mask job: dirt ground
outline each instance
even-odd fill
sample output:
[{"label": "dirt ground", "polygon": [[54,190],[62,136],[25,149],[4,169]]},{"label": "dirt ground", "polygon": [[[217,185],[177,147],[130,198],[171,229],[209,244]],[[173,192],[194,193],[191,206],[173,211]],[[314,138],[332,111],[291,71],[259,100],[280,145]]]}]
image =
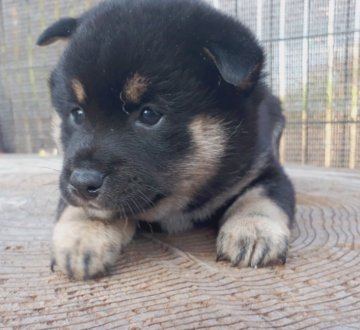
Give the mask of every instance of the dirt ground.
[{"label": "dirt ground", "polygon": [[70,281],[60,274],[49,272],[49,252],[51,232],[58,193],[57,182],[61,161],[57,158],[40,158],[36,156],[0,156],[0,328],[50,329],[55,328],[87,329],[95,327],[105,329],[228,329],[275,328],[298,329],[307,328],[360,329],[360,172],[325,170],[306,167],[289,166],[287,170],[295,183],[298,194],[297,222],[293,229],[288,263],[284,266],[259,269],[239,269],[230,267],[226,262],[215,263],[215,232],[209,229],[201,229],[175,236],[157,234],[140,236],[128,247],[110,276],[102,279],[85,282]]}]

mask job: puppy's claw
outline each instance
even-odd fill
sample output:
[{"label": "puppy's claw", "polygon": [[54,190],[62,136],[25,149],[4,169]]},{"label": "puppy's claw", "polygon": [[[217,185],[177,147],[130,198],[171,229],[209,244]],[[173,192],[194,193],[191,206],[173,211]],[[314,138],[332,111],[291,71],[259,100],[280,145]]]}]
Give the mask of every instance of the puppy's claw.
[{"label": "puppy's claw", "polygon": [[86,252],[83,259],[84,269],[84,275],[83,279],[85,280],[89,280],[90,278],[90,273],[89,268],[91,261],[91,254],[90,252]]},{"label": "puppy's claw", "polygon": [[252,253],[252,257],[249,266],[253,267],[260,267],[264,266],[265,262],[265,259],[268,255],[270,251],[271,247],[270,248],[271,243],[269,243],[265,240],[263,239],[259,239],[258,243],[256,244]]},{"label": "puppy's claw", "polygon": [[105,273],[106,275],[110,273],[112,268],[112,265],[108,263],[105,263],[104,267],[105,271]]},{"label": "puppy's claw", "polygon": [[55,258],[53,258],[51,259],[50,268],[51,272],[55,272],[56,261]]},{"label": "puppy's claw", "polygon": [[239,263],[233,262],[231,262],[230,266],[234,268],[237,268],[238,264]]},{"label": "puppy's claw", "polygon": [[220,262],[221,261],[226,260],[226,259],[223,253],[219,253],[216,258],[216,262]]},{"label": "puppy's claw", "polygon": [[240,239],[239,244],[240,247],[239,250],[238,254],[236,258],[233,262],[233,266],[236,267],[246,259],[246,256],[249,252],[250,246],[253,245],[251,240],[246,238],[244,239]]},{"label": "puppy's claw", "polygon": [[287,258],[287,253],[279,255],[278,259],[279,259],[282,265],[286,264]]},{"label": "puppy's claw", "polygon": [[66,270],[67,274],[71,279],[73,276],[73,272],[71,266],[71,256],[72,255],[68,254],[66,256]]}]

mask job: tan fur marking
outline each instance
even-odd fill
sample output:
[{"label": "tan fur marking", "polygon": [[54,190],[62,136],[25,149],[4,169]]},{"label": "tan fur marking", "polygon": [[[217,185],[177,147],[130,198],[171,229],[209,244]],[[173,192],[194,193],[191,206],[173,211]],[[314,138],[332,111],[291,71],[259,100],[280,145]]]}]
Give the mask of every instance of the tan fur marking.
[{"label": "tan fur marking", "polygon": [[40,44],[39,46],[45,46],[49,45],[58,41],[61,41],[68,42],[69,38],[70,37],[54,37],[47,40],[47,41]]},{"label": "tan fur marking", "polygon": [[260,261],[263,265],[276,260],[278,257],[286,254],[287,244],[290,234],[288,223],[289,219],[282,209],[273,201],[264,194],[263,188],[254,188],[249,191],[239,198],[229,209],[225,214],[223,218],[223,223],[218,237],[217,246],[218,254],[234,263],[236,263],[242,244],[247,243],[248,245],[244,254],[244,258],[239,264],[243,266],[248,266],[256,267]]},{"label": "tan fur marking", "polygon": [[214,64],[218,65],[217,64],[215,57],[210,51],[208,48],[203,48],[203,49],[205,53],[214,63]]},{"label": "tan fur marking", "polygon": [[228,200],[237,194],[259,175],[260,171],[265,167],[268,161],[268,154],[261,154],[253,165],[251,169],[247,172],[246,176],[233,186],[226,191],[218,195],[204,205],[199,209],[192,211],[194,212],[183,214],[179,209],[187,205],[191,198],[190,196],[175,196],[171,198],[168,198],[161,202],[158,207],[146,213],[141,218],[147,221],[160,221],[162,228],[169,232],[180,232],[192,228],[192,220],[200,221],[209,218],[214,212],[216,210]]},{"label": "tan fur marking", "polygon": [[192,214],[192,218],[197,220],[204,219],[212,215],[213,211],[217,209],[232,197],[238,194],[241,190],[258,177],[260,172],[266,165],[268,161],[269,156],[265,153],[260,155],[252,167],[246,174],[238,183],[231,187],[226,191],[216,196],[216,197],[206,204],[199,210],[195,210]]},{"label": "tan fur marking", "polygon": [[166,218],[168,223],[165,229],[171,232],[180,231],[176,228],[179,224],[184,230],[188,224],[180,219],[170,218],[169,215],[173,215],[186,206],[196,192],[203,187],[206,182],[215,174],[221,158],[225,150],[226,141],[226,137],[224,129],[219,120],[203,115],[195,118],[189,126],[194,146],[193,150],[176,169],[177,181],[178,183],[173,192],[172,196],[161,201],[157,207],[142,214],[140,219],[148,221],[154,221]]},{"label": "tan fur marking", "polygon": [[206,116],[199,116],[194,119],[190,125],[194,147],[193,153],[188,157],[182,165],[183,181],[189,181],[183,183],[184,189],[189,187],[189,183],[195,189],[201,186],[210,178],[215,174],[221,158],[225,151],[226,137],[224,129],[218,119],[213,118]]},{"label": "tan fur marking", "polygon": [[115,214],[113,211],[109,210],[105,210],[93,208],[85,208],[84,210],[88,217],[93,220],[100,220],[105,221],[108,219],[113,219]]},{"label": "tan fur marking", "polygon": [[238,86],[240,90],[246,90],[250,88],[254,85],[254,83],[253,79],[254,75],[258,75],[262,67],[262,64],[260,63],[258,64],[256,64],[250,72],[244,77],[239,86]]},{"label": "tan fur marking", "polygon": [[229,218],[235,215],[252,215],[256,217],[256,214],[260,214],[269,218],[274,219],[273,222],[277,222],[287,228],[288,222],[288,218],[284,212],[276,203],[266,196],[262,187],[258,187],[250,190],[240,197],[229,209],[225,214],[224,218]]},{"label": "tan fur marking", "polygon": [[129,102],[138,103],[140,102],[141,98],[146,91],[148,87],[148,80],[144,77],[137,73],[135,73],[132,77],[127,80],[124,87],[123,94],[125,97]]},{"label": "tan fur marking", "polygon": [[[118,258],[121,250],[123,246],[130,242],[135,231],[135,223],[130,221],[125,221],[120,219],[116,219],[112,221],[104,221],[90,220],[82,208],[76,208],[69,205],[64,211],[54,228],[53,235],[52,254],[58,268],[64,273],[71,276],[76,279],[82,279],[87,276],[92,277],[98,274],[106,271],[106,267],[114,264]],[[87,255],[91,256],[87,275],[84,266],[84,260]],[[68,264],[69,260],[71,265],[71,274],[68,273]]]},{"label": "tan fur marking", "polygon": [[73,79],[72,82],[72,87],[78,102],[81,103],[83,103],[86,99],[86,93],[83,84],[77,79]]}]

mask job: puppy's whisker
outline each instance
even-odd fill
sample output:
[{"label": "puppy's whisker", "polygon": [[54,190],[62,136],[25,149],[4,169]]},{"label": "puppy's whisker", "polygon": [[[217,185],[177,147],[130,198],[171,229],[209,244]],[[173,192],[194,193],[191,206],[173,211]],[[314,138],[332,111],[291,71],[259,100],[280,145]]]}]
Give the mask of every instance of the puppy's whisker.
[{"label": "puppy's whisker", "polygon": [[140,191],[136,192],[138,193],[140,198],[144,201],[145,201],[145,203],[151,206],[154,206],[154,204],[152,200],[142,192]]},{"label": "puppy's whisker", "polygon": [[155,193],[160,193],[162,192],[158,189],[157,189],[154,187],[144,183],[141,185],[148,190]]},{"label": "puppy's whisker", "polygon": [[120,205],[120,215],[122,219],[128,220],[128,216],[127,218],[125,210],[123,206],[124,205]]},{"label": "puppy's whisker", "polygon": [[134,215],[136,214],[132,208],[130,203],[126,201],[123,202],[128,206],[126,207],[128,207],[131,214]]},{"label": "puppy's whisker", "polygon": [[162,194],[163,193],[159,190],[149,187],[143,187],[146,188],[146,192],[150,194],[156,194],[154,195],[158,194]]},{"label": "puppy's whisker", "polygon": [[56,185],[58,184],[58,179],[57,181],[53,181],[41,184],[41,186],[45,186]]},{"label": "puppy's whisker", "polygon": [[143,207],[142,209],[135,200],[136,199],[130,199],[130,203],[131,201],[135,207],[138,211],[138,213],[142,213],[144,211]]},{"label": "puppy's whisker", "polygon": [[45,169],[57,172],[57,173],[61,173],[61,170],[48,167],[42,166],[33,166],[37,168]]},{"label": "puppy's whisker", "polygon": [[139,194],[138,198],[139,197],[144,203],[145,201],[145,203],[147,206],[148,202],[144,197]]}]

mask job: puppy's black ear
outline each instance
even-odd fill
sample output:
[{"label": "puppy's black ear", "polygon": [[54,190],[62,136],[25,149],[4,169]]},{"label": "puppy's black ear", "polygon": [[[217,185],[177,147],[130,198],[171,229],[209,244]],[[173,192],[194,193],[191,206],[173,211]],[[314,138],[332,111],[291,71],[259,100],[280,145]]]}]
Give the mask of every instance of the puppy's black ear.
[{"label": "puppy's black ear", "polygon": [[78,25],[78,20],[74,18],[63,18],[53,24],[46,29],[39,37],[37,41],[37,45],[41,46],[45,46],[53,43],[61,39],[69,39],[76,29]]},{"label": "puppy's black ear", "polygon": [[238,39],[228,43],[209,43],[204,49],[207,56],[213,61],[224,81],[237,87],[243,90],[249,90],[258,81],[263,65],[264,59],[264,55],[262,50],[255,40],[251,39],[247,40],[241,40],[241,35]]}]

